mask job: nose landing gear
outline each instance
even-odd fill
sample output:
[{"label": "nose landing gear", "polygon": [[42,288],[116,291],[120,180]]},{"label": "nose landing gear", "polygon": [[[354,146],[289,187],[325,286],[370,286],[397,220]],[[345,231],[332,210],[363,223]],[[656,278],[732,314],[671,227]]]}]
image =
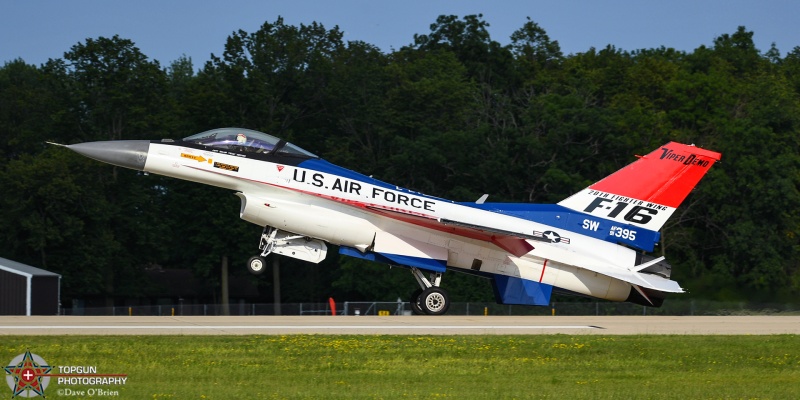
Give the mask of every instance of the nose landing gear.
[{"label": "nose landing gear", "polygon": [[314,263],[318,263],[324,259],[327,253],[327,245],[321,240],[303,236],[280,230],[274,227],[266,226],[263,231],[260,238],[259,248],[260,252],[258,256],[251,257],[248,261],[247,266],[248,271],[255,275],[259,275],[263,273],[266,265],[265,258],[269,254],[273,253]]}]

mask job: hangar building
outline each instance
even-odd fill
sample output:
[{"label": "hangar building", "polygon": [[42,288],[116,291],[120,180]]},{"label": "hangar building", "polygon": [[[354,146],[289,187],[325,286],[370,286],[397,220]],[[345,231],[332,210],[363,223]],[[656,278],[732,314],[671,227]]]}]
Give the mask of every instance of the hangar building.
[{"label": "hangar building", "polygon": [[0,315],[58,315],[60,308],[60,281],[61,275],[0,257]]}]

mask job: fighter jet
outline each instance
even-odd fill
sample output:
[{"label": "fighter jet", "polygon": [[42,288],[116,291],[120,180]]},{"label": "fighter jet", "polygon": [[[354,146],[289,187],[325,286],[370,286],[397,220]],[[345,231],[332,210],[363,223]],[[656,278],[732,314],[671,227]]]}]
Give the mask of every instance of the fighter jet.
[{"label": "fighter jet", "polygon": [[660,239],[659,230],[722,154],[690,145],[669,142],[605,178],[556,204],[486,203],[487,194],[473,202],[455,202],[402,188],[333,164],[289,142],[261,132],[239,128],[219,128],[176,140],[102,141],[65,145],[75,152],[109,164],[230,189],[241,199],[240,218],[263,227],[257,254],[246,263],[252,274],[264,272],[264,257],[272,253],[316,263],[326,258],[329,243],[337,246],[340,254],[409,269],[420,286],[411,296],[411,306],[416,314],[440,315],[446,313],[451,303],[442,283],[445,271],[460,272],[491,279],[497,303],[548,306],[553,292],[659,307],[668,294],[685,292],[678,283],[670,279],[671,267],[663,258],[648,257]]}]

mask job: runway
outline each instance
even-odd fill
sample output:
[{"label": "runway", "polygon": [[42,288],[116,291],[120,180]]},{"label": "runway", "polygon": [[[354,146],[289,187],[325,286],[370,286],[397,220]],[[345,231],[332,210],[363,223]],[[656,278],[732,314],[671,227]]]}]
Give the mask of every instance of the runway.
[{"label": "runway", "polygon": [[584,335],[748,335],[800,334],[800,316],[542,316],[284,316],[153,316],[149,317],[131,316],[0,316],[0,335],[270,335],[301,334],[438,335],[512,335],[553,334]]}]

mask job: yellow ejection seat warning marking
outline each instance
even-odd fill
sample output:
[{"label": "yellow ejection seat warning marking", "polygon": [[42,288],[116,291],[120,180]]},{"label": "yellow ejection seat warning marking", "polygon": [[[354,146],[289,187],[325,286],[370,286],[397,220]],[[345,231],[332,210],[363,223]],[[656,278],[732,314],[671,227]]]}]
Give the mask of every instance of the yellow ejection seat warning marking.
[{"label": "yellow ejection seat warning marking", "polygon": [[[192,159],[199,162],[205,162],[207,159],[200,155],[194,155],[185,153],[181,153],[181,157],[184,158]],[[212,162],[209,158],[208,161],[210,163]]]}]

